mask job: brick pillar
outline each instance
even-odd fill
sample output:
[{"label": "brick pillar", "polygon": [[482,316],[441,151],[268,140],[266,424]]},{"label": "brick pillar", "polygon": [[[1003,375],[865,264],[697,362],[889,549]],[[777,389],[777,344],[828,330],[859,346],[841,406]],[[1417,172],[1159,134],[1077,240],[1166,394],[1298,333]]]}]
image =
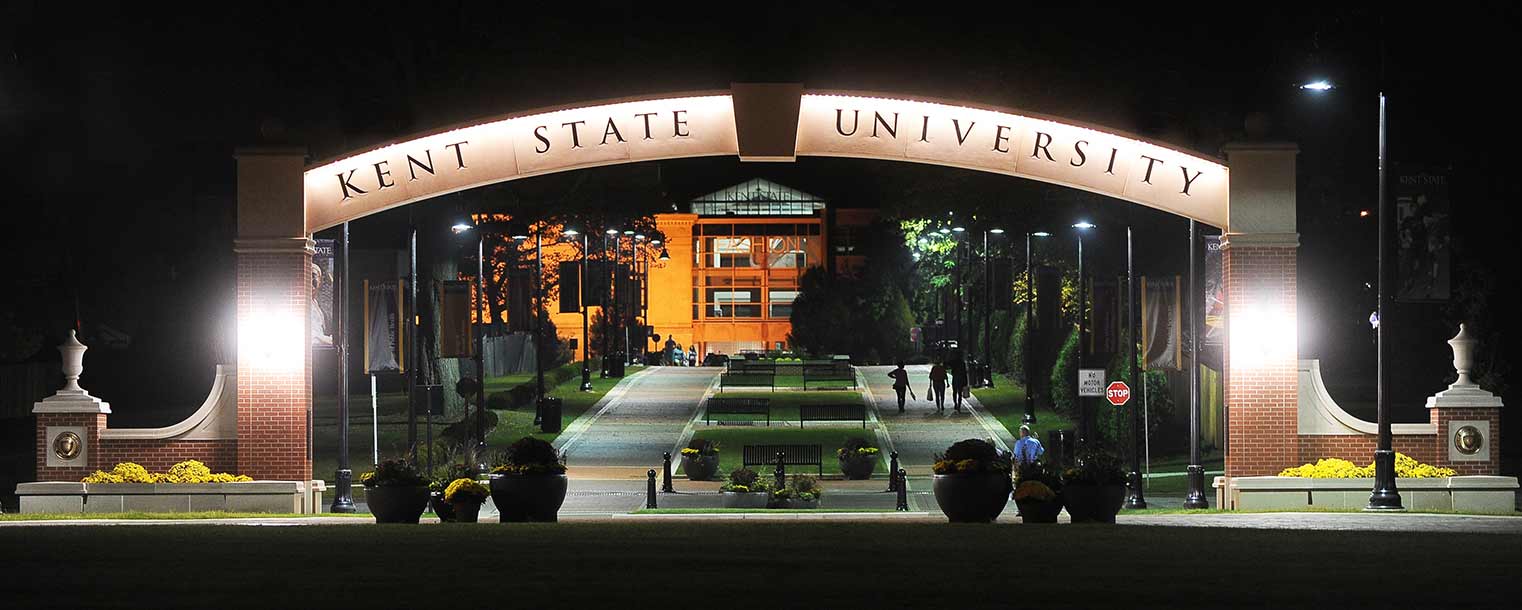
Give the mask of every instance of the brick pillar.
[{"label": "brick pillar", "polygon": [[1299,149],[1292,144],[1233,144],[1226,148],[1231,173],[1229,224],[1222,241],[1222,263],[1227,302],[1227,343],[1225,353],[1225,399],[1227,407],[1227,476],[1275,475],[1284,468],[1298,464],[1297,289],[1297,240],[1295,212],[1295,157]]},{"label": "brick pillar", "polygon": [[32,411],[36,418],[36,473],[39,481],[76,481],[98,469],[110,469],[115,464],[103,464],[100,433],[107,427],[107,415],[111,412],[109,404],[91,395],[79,385],[86,347],[78,341],[72,329],[63,344],[59,346],[62,359],[61,366],[65,381],[65,386],[53,395],[35,403]]},{"label": "brick pillar", "polygon": [[258,480],[311,480],[312,468],[309,437],[312,395],[309,316],[313,246],[305,231],[303,183],[304,151],[293,149],[243,149],[238,151],[238,237],[236,242],[237,388],[237,471]]},{"label": "brick pillar", "polygon": [[1461,324],[1458,335],[1448,342],[1454,353],[1454,364],[1459,378],[1446,389],[1428,398],[1429,418],[1436,428],[1436,441],[1434,465],[1456,469],[1459,475],[1500,475],[1499,462],[1501,443],[1500,410],[1503,406],[1502,399],[1474,383],[1470,377],[1475,340]]}]

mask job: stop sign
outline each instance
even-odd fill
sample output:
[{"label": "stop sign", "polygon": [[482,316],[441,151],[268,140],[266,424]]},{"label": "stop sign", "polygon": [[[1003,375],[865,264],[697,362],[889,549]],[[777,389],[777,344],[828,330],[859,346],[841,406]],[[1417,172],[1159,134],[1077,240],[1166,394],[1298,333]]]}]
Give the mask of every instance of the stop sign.
[{"label": "stop sign", "polygon": [[1107,386],[1106,395],[1107,400],[1114,406],[1122,406],[1128,403],[1131,396],[1131,391],[1128,385],[1122,381],[1115,381]]}]

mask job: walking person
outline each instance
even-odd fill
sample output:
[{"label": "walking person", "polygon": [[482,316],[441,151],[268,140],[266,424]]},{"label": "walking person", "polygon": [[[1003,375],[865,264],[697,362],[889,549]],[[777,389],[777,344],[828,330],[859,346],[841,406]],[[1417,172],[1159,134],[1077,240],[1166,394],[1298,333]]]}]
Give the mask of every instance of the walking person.
[{"label": "walking person", "polygon": [[967,365],[960,348],[952,351],[949,369],[953,394],[953,402],[955,411],[960,412],[963,398],[968,386],[967,372]]},{"label": "walking person", "polygon": [[888,376],[894,380],[892,386],[896,393],[899,413],[905,413],[905,399],[906,393],[913,396],[904,362],[898,361],[895,369],[889,372]]},{"label": "walking person", "polygon": [[1028,425],[1021,425],[1019,429],[1020,437],[1014,445],[1014,456],[1019,466],[1035,463],[1044,453],[1044,448],[1039,441],[1032,434]]},{"label": "walking person", "polygon": [[936,404],[938,413],[943,412],[944,408],[945,396],[948,376],[947,370],[939,360],[932,365],[929,374],[930,387],[927,393],[927,399],[933,398]]}]

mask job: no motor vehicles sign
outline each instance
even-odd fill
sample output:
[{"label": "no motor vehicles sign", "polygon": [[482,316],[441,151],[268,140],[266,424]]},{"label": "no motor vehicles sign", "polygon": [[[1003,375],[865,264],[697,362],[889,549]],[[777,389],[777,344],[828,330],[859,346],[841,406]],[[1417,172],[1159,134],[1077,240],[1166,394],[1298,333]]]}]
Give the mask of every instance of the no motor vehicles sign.
[{"label": "no motor vehicles sign", "polygon": [[1078,395],[1081,397],[1102,397],[1106,395],[1104,377],[1105,373],[1105,369],[1079,369],[1078,387]]}]

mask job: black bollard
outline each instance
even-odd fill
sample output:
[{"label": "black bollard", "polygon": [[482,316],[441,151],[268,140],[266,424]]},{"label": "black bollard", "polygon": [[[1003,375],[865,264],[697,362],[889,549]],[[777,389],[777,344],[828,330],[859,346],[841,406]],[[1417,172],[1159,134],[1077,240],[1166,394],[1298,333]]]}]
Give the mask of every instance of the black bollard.
[{"label": "black bollard", "polygon": [[662,493],[674,493],[672,478],[672,464],[670,452],[663,452],[663,468],[664,480],[662,486]]},{"label": "black bollard", "polygon": [[646,508],[651,509],[657,508],[656,479],[656,473],[653,468],[648,471],[647,494],[647,504]]},{"label": "black bollard", "polygon": [[784,453],[780,451],[777,454],[775,472],[774,470],[775,484],[775,489],[779,490],[785,488],[785,483],[786,475],[784,463]]},{"label": "black bollard", "polygon": [[899,459],[899,455],[897,451],[890,452],[890,462],[889,483],[887,491],[891,492],[898,491],[898,483],[897,474],[900,469]]},{"label": "black bollard", "polygon": [[899,468],[893,477],[898,480],[896,511],[908,511],[907,490],[907,474],[905,470]]}]

